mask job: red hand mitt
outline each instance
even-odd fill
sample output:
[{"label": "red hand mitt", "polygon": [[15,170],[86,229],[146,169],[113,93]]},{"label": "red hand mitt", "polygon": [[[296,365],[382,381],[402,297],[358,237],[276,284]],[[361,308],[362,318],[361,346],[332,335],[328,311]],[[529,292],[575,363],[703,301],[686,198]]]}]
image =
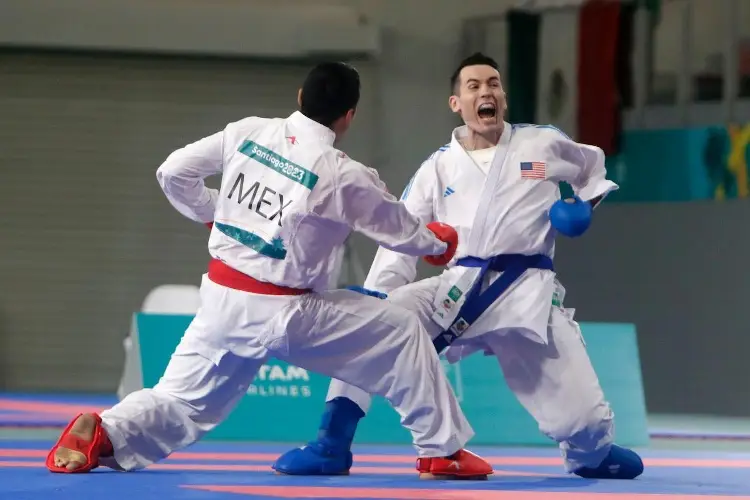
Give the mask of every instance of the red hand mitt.
[{"label": "red hand mitt", "polygon": [[456,252],[458,244],[458,235],[456,231],[452,226],[438,222],[430,222],[426,227],[439,239],[448,244],[446,251],[441,255],[424,256],[423,259],[428,263],[435,266],[443,266],[450,262]]}]

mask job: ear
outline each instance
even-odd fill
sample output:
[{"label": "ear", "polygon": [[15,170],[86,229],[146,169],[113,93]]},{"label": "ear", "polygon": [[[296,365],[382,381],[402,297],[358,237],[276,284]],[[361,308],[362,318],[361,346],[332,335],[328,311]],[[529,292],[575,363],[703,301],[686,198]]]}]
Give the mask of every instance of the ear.
[{"label": "ear", "polygon": [[458,97],[454,95],[451,95],[449,99],[449,106],[452,112],[456,113],[460,112],[460,106]]},{"label": "ear", "polygon": [[346,122],[347,124],[351,124],[354,118],[356,113],[356,109],[350,109],[345,116]]},{"label": "ear", "polygon": [[302,89],[301,87],[298,91],[298,95],[297,99],[298,105],[299,106],[301,107],[302,103]]}]

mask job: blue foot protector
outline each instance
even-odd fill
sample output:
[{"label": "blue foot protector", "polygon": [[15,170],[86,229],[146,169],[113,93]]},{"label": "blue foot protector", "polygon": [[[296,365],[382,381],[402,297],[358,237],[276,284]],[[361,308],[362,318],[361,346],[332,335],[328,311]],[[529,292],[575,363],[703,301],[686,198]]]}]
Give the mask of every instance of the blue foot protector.
[{"label": "blue foot protector", "polygon": [[644,466],[642,460],[638,454],[631,450],[616,445],[612,445],[610,452],[598,467],[594,468],[583,467],[574,471],[575,474],[583,478],[592,479],[634,479],[642,474],[644,470]]},{"label": "blue foot protector", "polygon": [[311,442],[306,446],[288,451],[277,459],[271,467],[279,473],[291,475],[343,475],[348,474],[353,462],[353,457],[350,450],[359,420],[365,415],[356,403],[344,397],[338,397],[326,403],[317,439]]}]

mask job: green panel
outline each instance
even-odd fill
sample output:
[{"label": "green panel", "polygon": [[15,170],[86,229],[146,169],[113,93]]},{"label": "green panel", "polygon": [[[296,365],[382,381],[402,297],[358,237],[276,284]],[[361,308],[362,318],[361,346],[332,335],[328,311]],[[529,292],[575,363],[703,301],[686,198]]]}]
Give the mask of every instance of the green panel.
[{"label": "green panel", "polygon": [[[209,437],[215,439],[253,441],[303,443],[315,437],[330,379],[275,360],[263,366],[257,378],[234,412]],[[476,433],[472,445],[529,445],[554,444],[539,432],[536,423],[524,410],[507,387],[495,358],[476,354],[454,365],[444,364],[447,374]],[[589,352],[603,388],[614,409],[617,420],[617,442],[626,446],[642,446],[648,443],[646,412],[635,327],[630,324],[582,323],[582,328]],[[144,386],[153,387],[158,381],[192,317],[138,314],[137,321]],[[410,442],[409,433],[400,426],[398,416],[383,399],[377,397],[367,417],[363,419],[357,434],[357,443],[405,444]]]}]

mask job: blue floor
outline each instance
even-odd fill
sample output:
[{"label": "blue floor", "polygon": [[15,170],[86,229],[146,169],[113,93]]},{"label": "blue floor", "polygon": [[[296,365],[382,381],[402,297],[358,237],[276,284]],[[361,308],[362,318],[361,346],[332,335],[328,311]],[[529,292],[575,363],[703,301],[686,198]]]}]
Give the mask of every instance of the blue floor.
[{"label": "blue floor", "polygon": [[240,496],[257,499],[286,498],[354,498],[471,500],[537,500],[557,498],[614,498],[605,494],[617,494],[615,498],[636,499],[659,493],[658,500],[693,497],[710,498],[750,498],[750,454],[694,452],[645,452],[647,468],[643,477],[633,481],[591,481],[564,474],[554,449],[475,449],[478,453],[494,462],[497,474],[484,482],[424,481],[418,479],[413,467],[413,455],[409,447],[358,447],[356,453],[365,460],[355,460],[356,470],[349,477],[321,478],[286,477],[273,474],[269,467],[272,457],[288,448],[280,445],[200,443],[152,468],[132,473],[121,473],[102,468],[85,475],[50,474],[42,465],[52,440],[1,440],[0,445],[0,498],[40,500],[71,498],[91,499],[105,497],[111,500],[220,499]]},{"label": "blue floor", "polygon": [[695,498],[699,500],[750,499],[750,454],[746,447],[731,453],[715,442],[703,442],[690,448],[642,450],[646,467],[644,475],[635,481],[599,481],[585,480],[564,473],[559,455],[554,448],[520,449],[472,448],[492,463],[496,472],[488,481],[422,481],[416,476],[414,451],[409,447],[355,446],[355,467],[349,477],[319,478],[276,476],[269,467],[273,460],[290,445],[273,445],[205,442],[196,445],[148,469],[132,473],[120,473],[101,468],[90,474],[50,474],[44,466],[44,458],[61,430],[76,413],[110,407],[116,398],[67,395],[24,395],[0,393],[0,500],[28,500],[81,499],[133,500],[228,499],[240,497],[255,499],[294,498],[461,500],[665,500]]}]

